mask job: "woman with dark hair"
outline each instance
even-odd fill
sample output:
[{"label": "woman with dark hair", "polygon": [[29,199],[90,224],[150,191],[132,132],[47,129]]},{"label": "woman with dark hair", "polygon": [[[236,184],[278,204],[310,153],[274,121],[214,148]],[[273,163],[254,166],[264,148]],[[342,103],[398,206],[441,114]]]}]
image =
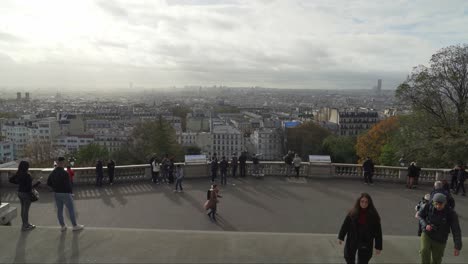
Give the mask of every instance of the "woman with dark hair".
[{"label": "woman with dark hair", "polygon": [[29,163],[26,161],[21,161],[19,164],[18,169],[16,173],[16,180],[18,184],[18,195],[21,205],[22,231],[26,231],[34,229],[36,226],[29,223],[29,211],[31,203],[32,188],[37,187],[41,182],[39,181],[32,186],[32,176],[28,173],[29,167]]},{"label": "woman with dark hair", "polygon": [[376,255],[379,255],[382,249],[382,232],[381,228],[380,217],[369,194],[365,193],[362,193],[356,202],[354,206],[347,215],[341,227],[338,237],[340,246],[346,237],[346,241],[344,251],[344,258],[348,264],[355,264],[356,252],[358,257],[358,263],[363,264],[368,263],[371,258],[375,240]]}]

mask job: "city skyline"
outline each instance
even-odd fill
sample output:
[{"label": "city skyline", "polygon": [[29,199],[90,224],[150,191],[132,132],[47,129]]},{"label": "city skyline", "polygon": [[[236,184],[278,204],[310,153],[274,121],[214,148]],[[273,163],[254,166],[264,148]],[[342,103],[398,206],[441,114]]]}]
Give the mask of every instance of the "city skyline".
[{"label": "city skyline", "polygon": [[468,30],[463,25],[468,24],[468,4],[463,1],[440,3],[436,1],[400,1],[396,2],[340,1],[239,1],[233,0],[215,1],[211,0],[135,1],[104,1],[86,0],[77,2],[52,0],[37,2],[5,0],[0,3],[0,68],[0,87],[48,87],[52,90],[61,87],[95,89],[128,89],[130,82],[136,88],[148,89],[188,85],[201,86],[262,87],[312,89],[371,89],[379,79],[383,79],[382,89],[393,89],[404,80],[414,66],[427,64],[432,54],[443,47],[464,43]]}]

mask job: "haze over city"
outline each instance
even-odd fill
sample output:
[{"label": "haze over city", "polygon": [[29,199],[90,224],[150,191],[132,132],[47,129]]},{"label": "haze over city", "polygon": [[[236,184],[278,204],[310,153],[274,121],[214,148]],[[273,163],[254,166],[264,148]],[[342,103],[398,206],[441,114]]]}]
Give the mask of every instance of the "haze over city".
[{"label": "haze over city", "polygon": [[384,80],[384,89],[393,89],[404,80],[414,66],[428,63],[431,55],[445,46],[462,43],[468,33],[468,5],[466,1],[270,1],[214,0],[134,1],[99,1],[95,0],[69,1],[56,0],[32,1],[3,0],[0,4],[0,89],[7,90],[40,88],[52,91],[74,89],[101,91],[193,86],[266,87],[275,88],[326,89],[370,89],[379,78]]}]

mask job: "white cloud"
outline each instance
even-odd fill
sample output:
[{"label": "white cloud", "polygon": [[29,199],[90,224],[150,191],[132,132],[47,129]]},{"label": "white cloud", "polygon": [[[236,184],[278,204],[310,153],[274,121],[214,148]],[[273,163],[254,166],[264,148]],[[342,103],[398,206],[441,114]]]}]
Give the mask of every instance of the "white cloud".
[{"label": "white cloud", "polygon": [[[110,87],[130,82],[148,87],[192,84],[255,85],[276,87],[327,88],[369,88],[376,79],[383,78],[387,88],[394,88],[415,65],[427,63],[431,55],[442,47],[463,42],[468,34],[468,4],[461,0],[441,3],[437,1],[327,1],[285,0],[279,1],[226,0],[222,1],[206,0],[189,1],[185,0],[128,1],[118,0],[45,0],[41,1],[13,0],[1,0],[0,5],[0,53],[5,60],[0,60],[0,68],[7,69],[10,77],[0,76],[0,85],[41,85],[90,86],[99,85]],[[41,78],[45,75],[56,78]]]}]

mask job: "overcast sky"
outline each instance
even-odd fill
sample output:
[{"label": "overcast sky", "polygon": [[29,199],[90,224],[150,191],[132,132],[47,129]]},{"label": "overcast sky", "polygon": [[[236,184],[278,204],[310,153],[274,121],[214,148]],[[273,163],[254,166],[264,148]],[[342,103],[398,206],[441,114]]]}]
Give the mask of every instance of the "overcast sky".
[{"label": "overcast sky", "polygon": [[97,89],[128,87],[131,81],[135,86],[148,88],[172,86],[198,85],[254,86],[288,88],[335,89],[362,88],[366,89],[376,85],[378,78],[383,79],[383,89],[393,89],[417,64],[427,64],[431,55],[442,47],[468,42],[468,0],[431,1],[427,0],[360,1],[346,0],[301,1],[297,0],[268,1],[264,0],[91,0],[0,0],[0,87],[79,87]]}]

